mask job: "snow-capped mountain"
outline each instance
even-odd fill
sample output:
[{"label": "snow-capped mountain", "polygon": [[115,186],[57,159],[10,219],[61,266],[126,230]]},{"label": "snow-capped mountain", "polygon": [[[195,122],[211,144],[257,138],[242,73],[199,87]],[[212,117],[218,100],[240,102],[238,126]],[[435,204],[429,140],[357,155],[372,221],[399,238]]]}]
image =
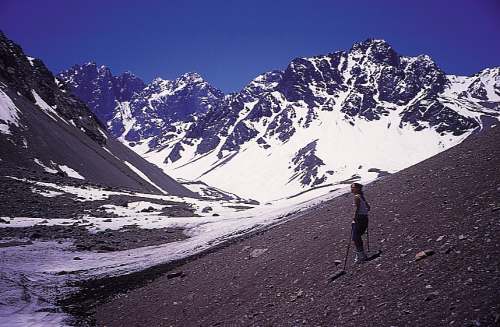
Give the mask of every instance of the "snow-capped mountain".
[{"label": "snow-capped mountain", "polygon": [[167,140],[174,137],[194,120],[195,116],[217,106],[223,97],[223,93],[213,87],[197,73],[187,73],[172,81],[157,78],[147,85],[129,72],[114,77],[109,68],[103,66],[97,67],[96,63],[88,63],[80,66],[76,65],[57,76],[69,90],[89,105],[112,134],[121,139],[128,142],[136,142],[148,139],[152,148],[159,146]]},{"label": "snow-capped mountain", "polygon": [[157,129],[145,124],[148,119],[153,126],[158,119],[158,107],[149,100],[160,94],[166,103],[172,93],[154,89],[155,95],[148,93],[142,103],[137,93],[135,99],[144,110],[130,110],[125,102],[126,119],[117,120],[132,122],[141,128],[141,132],[123,140],[137,152],[175,177],[202,181],[245,197],[268,200],[296,195],[315,188],[328,187],[361,179],[366,180],[407,167],[459,143],[474,131],[479,131],[497,122],[500,112],[500,68],[491,68],[469,77],[446,75],[431,58],[425,55],[414,57],[400,56],[386,41],[370,39],[356,44],[348,51],[340,51],[325,55],[295,59],[282,71],[272,71],[258,76],[240,92],[223,97],[221,93],[213,93],[213,102],[204,107],[206,112],[193,107],[192,112],[197,112],[194,119],[188,121],[183,118],[163,119]]},{"label": "snow-capped mountain", "polygon": [[122,144],[108,135],[104,128],[85,104],[59,87],[58,82],[41,60],[26,56],[21,48],[0,32],[0,167],[5,174],[6,168],[24,178],[29,178],[31,174],[44,177],[43,173],[50,173],[108,186],[113,186],[132,189],[144,192],[162,193],[185,196],[195,196],[195,194],[165,174],[157,167],[142,158]]}]

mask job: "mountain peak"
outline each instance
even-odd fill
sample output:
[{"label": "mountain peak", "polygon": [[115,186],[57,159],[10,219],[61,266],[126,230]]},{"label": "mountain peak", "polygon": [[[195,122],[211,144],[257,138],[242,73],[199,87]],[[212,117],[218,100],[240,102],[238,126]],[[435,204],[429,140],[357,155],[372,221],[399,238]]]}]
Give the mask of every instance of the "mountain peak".
[{"label": "mountain peak", "polygon": [[118,76],[117,75],[117,79],[131,81],[136,80],[141,81],[142,85],[143,84],[145,83],[137,76],[131,72],[127,70]]},{"label": "mountain peak", "polygon": [[138,77],[130,71],[128,70],[127,70],[120,75],[125,76],[123,75],[128,76]]},{"label": "mountain peak", "polygon": [[176,80],[183,81],[184,81],[188,83],[200,83],[204,82],[204,80],[202,76],[199,73],[195,72],[188,72],[183,74]]},{"label": "mountain peak", "polygon": [[355,43],[349,51],[349,54],[366,56],[373,60],[374,62],[379,63],[384,63],[393,66],[399,65],[399,56],[389,43],[386,40],[369,38],[363,41]]},{"label": "mountain peak", "polygon": [[382,39],[369,38],[365,39],[365,40],[354,43],[352,47],[351,46],[351,51],[353,51],[360,50],[365,51],[370,48],[376,47],[380,47],[391,48],[391,45],[386,41]]},{"label": "mountain peak", "polygon": [[158,84],[159,83],[166,81],[166,80],[158,76],[154,78],[153,79],[151,82],[152,83]]},{"label": "mountain peak", "polygon": [[[480,71],[473,76],[489,76],[496,77],[500,76],[500,66],[497,67],[487,68],[486,68]],[[499,83],[500,85],[500,80]]]},{"label": "mountain peak", "polygon": [[252,93],[259,93],[272,90],[276,87],[283,77],[283,72],[279,70],[274,70],[261,74],[251,81],[244,89],[245,90]]},{"label": "mountain peak", "polygon": [[84,63],[81,65],[74,65],[74,67],[77,67],[81,69],[81,68],[86,67],[91,67],[97,69],[97,63],[94,61],[89,61],[85,63]]}]

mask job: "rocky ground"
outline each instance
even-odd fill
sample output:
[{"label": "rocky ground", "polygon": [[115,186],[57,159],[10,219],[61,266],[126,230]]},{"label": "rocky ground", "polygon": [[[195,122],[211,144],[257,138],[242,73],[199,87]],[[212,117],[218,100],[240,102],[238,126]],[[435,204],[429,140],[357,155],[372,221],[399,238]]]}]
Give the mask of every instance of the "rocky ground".
[{"label": "rocky ground", "polygon": [[[53,197],[49,197],[33,192],[33,188],[45,191],[60,191],[49,187],[40,188],[33,183],[18,180],[11,177],[69,186],[98,188],[102,189],[104,194],[111,192],[134,191],[104,186],[55,174],[45,173],[23,169],[14,169],[3,166],[0,169],[0,182],[2,186],[0,190],[0,218],[2,223],[9,223],[8,217],[22,217],[45,218],[40,223],[29,227],[10,227],[0,228],[0,247],[15,246],[21,246],[35,240],[62,240],[69,239],[74,242],[75,250],[85,250],[101,252],[116,251],[177,241],[187,238],[183,233],[182,229],[169,228],[151,229],[141,229],[134,225],[126,226],[117,230],[108,229],[94,233],[89,232],[87,228],[92,227],[92,223],[86,220],[84,216],[88,215],[103,218],[119,218],[118,216],[102,209],[103,205],[113,205],[125,207],[132,202],[143,201],[168,206],[155,214],[173,217],[189,217],[196,216],[192,207],[184,203],[151,198],[145,198],[133,195],[109,195],[107,199],[87,201],[79,201],[74,194],[66,193]],[[45,225],[53,218],[68,218],[75,222],[66,221],[61,225]],[[147,207],[142,212],[150,212]]]},{"label": "rocky ground", "polygon": [[132,225],[116,230],[107,230],[94,233],[90,233],[85,226],[63,225],[46,226],[42,225],[36,225],[31,227],[13,228],[0,228],[0,247],[15,246],[29,244],[34,240],[57,240],[62,241],[69,238],[73,243],[75,250],[83,251],[109,252],[162,244],[182,240],[188,238],[183,233],[182,229],[165,228],[153,229],[142,229]]},{"label": "rocky ground", "polygon": [[[34,181],[79,187],[101,188],[104,194],[108,192],[123,192],[123,189],[101,185],[54,174],[16,168],[0,167],[0,182],[2,186],[0,190],[0,216],[16,217],[55,218],[80,218],[86,215],[101,217],[115,217],[115,215],[102,209],[103,205],[114,205],[126,207],[128,203],[138,201],[145,201],[168,206],[159,214],[173,217],[194,216],[194,210],[186,203],[139,197],[132,195],[111,195],[104,200],[81,201],[72,194],[67,193],[53,197],[44,196],[33,191],[33,189],[48,191],[58,191],[49,187],[40,188],[30,181]],[[29,180],[27,182],[18,180],[11,177]],[[135,190],[125,190],[131,192]]]},{"label": "rocky ground", "polygon": [[345,195],[324,203],[296,219],[212,252],[194,260],[186,260],[170,267],[171,271],[137,288],[123,287],[123,293],[108,299],[106,303],[98,307],[95,317],[98,326],[378,326],[498,326],[500,322],[500,155],[500,127],[482,134],[473,136],[460,145],[414,166],[370,184],[366,189],[366,195],[373,208],[370,214],[370,246],[372,252],[381,251],[380,257],[362,265],[353,266],[350,257],[346,274],[331,282],[330,277],[340,270],[344,259],[353,211],[351,195]]}]

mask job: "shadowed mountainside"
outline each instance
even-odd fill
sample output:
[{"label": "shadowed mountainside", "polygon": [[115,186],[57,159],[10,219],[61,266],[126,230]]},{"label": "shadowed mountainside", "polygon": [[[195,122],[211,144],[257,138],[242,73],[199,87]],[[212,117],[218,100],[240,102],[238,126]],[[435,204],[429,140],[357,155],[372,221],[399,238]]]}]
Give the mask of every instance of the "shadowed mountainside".
[{"label": "shadowed mountainside", "polygon": [[196,195],[165,174],[158,168],[145,160],[106,133],[96,117],[85,104],[61,89],[54,77],[41,60],[26,56],[21,47],[8,39],[0,30],[0,176],[7,169],[15,169],[23,178],[46,173],[55,174],[110,186],[131,189],[144,192],[165,193],[176,195],[196,197]]}]

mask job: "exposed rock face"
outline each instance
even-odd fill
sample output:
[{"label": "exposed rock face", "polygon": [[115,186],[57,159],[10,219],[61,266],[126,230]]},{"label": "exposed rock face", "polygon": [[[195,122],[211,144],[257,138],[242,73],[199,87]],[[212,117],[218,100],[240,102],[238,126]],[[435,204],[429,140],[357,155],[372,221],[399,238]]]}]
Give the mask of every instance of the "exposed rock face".
[{"label": "exposed rock face", "polygon": [[[368,40],[356,44],[347,52],[337,52],[329,55],[310,58],[299,58],[292,61],[283,73],[275,72],[261,75],[239,94],[229,98],[223,108],[215,107],[193,126],[192,130],[209,130],[215,139],[229,131],[228,125],[236,124],[221,150],[238,150],[238,146],[256,137],[258,133],[247,122],[256,122],[265,117],[271,117],[275,113],[279,113],[268,127],[269,135],[276,135],[285,143],[293,134],[295,129],[291,128],[291,114],[281,102],[305,102],[308,108],[315,108],[321,110],[331,110],[336,104],[347,120],[354,121],[354,117],[372,121],[377,120],[383,115],[388,115],[390,111],[405,106],[405,110],[400,115],[399,125],[410,124],[419,130],[427,126],[433,127],[439,132],[448,132],[459,135],[478,127],[479,123],[474,119],[460,114],[438,99],[451,83],[445,74],[429,57],[424,55],[413,58],[400,56],[383,40]],[[479,81],[469,87],[471,96],[478,99],[485,96],[486,92]],[[245,104],[257,101],[244,120],[236,121],[235,117],[245,109]],[[217,143],[204,141],[199,146],[198,154],[202,154],[214,149]],[[315,118],[314,110],[310,110],[304,121],[304,128]],[[205,138],[199,133],[187,132],[186,138]],[[207,148],[206,143],[212,144]],[[219,124],[212,124],[216,120]]]},{"label": "exposed rock face", "polygon": [[41,60],[34,58],[28,57],[23,53],[22,48],[13,42],[7,39],[5,35],[0,30],[0,79],[4,86],[2,90],[8,89],[13,90],[31,103],[37,103],[33,90],[50,106],[55,108],[54,110],[65,119],[72,122],[87,135],[92,139],[101,145],[105,144],[105,138],[99,130],[100,125],[95,119],[95,115],[88,109],[85,103],[59,89],[53,76]]},{"label": "exposed rock face", "polygon": [[301,185],[306,185],[315,186],[322,183],[326,178],[325,176],[318,176],[318,168],[324,165],[323,161],[315,155],[316,149],[317,139],[299,150],[291,161],[295,167],[294,170],[297,173],[290,180],[290,181],[296,178],[300,178]]},{"label": "exposed rock face", "polygon": [[130,101],[133,95],[137,92],[141,91],[145,86],[143,81],[128,71],[118,76],[113,76],[109,68],[104,66],[98,66],[93,61],[83,65],[76,65],[58,75],[58,77],[66,86],[71,92],[87,104],[97,116],[100,121],[104,124],[113,118],[113,111],[117,102]]},{"label": "exposed rock face", "polygon": [[187,73],[172,81],[157,78],[147,85],[141,80],[128,71],[115,77],[107,66],[98,66],[94,63],[88,63],[82,66],[76,65],[69,69],[60,73],[58,77],[71,92],[87,103],[114,136],[119,137],[131,142],[137,142],[149,138],[153,149],[158,147],[178,133],[178,129],[183,129],[182,125],[193,121],[195,115],[205,112],[218,104],[223,97],[223,93],[210,85],[198,73]]}]

